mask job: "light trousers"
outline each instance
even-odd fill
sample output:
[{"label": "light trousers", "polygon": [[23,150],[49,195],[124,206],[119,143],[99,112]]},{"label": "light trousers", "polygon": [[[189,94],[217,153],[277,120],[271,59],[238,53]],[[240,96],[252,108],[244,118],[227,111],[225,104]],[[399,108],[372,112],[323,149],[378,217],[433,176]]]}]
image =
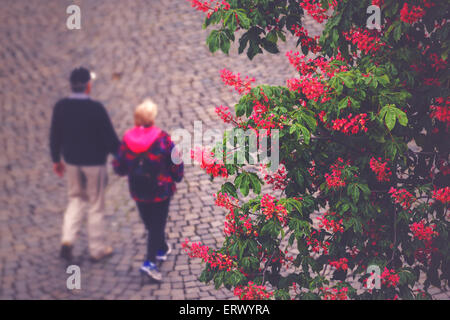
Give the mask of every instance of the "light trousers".
[{"label": "light trousers", "polygon": [[105,165],[99,166],[80,166],[66,165],[66,172],[68,183],[68,193],[69,203],[64,215],[62,230],[62,243],[72,245],[74,242],[82,226],[83,220],[87,212],[87,225],[89,244],[89,251],[91,256],[96,257],[102,255],[107,248],[106,239],[106,224],[104,220],[105,194],[105,190],[107,183],[107,173]]}]

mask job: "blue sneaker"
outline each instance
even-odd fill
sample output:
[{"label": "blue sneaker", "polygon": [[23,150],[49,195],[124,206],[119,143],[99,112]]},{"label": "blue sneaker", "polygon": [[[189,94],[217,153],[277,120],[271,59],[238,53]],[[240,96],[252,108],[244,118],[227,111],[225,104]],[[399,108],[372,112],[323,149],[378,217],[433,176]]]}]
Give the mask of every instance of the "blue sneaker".
[{"label": "blue sneaker", "polygon": [[170,245],[168,245],[168,249],[167,251],[159,250],[158,249],[156,259],[159,261],[166,261],[168,256],[172,251]]},{"label": "blue sneaker", "polygon": [[162,275],[155,264],[151,262],[145,261],[141,267],[140,268],[140,272],[145,274],[157,281],[161,281],[162,279]]}]

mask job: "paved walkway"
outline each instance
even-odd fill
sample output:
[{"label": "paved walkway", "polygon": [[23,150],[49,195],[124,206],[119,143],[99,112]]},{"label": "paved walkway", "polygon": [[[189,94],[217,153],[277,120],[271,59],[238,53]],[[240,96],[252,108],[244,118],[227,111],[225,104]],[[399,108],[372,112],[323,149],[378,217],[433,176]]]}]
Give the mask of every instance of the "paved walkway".
[{"label": "paved walkway", "polygon": [[[210,54],[205,44],[207,32],[201,29],[203,13],[195,12],[185,0],[85,0],[73,1],[49,0],[43,5],[35,1],[17,0],[3,0],[0,15],[0,111],[2,122],[0,129],[0,285],[0,299],[232,299],[232,293],[226,290],[217,291],[196,280],[202,269],[201,261],[189,259],[181,250],[180,243],[189,238],[214,247],[222,243],[223,211],[213,206],[212,191],[218,190],[219,182],[211,183],[206,175],[195,166],[187,166],[186,175],[172,203],[167,231],[174,253],[161,267],[165,278],[161,285],[146,281],[143,285],[137,270],[145,254],[145,233],[133,203],[128,196],[126,181],[111,174],[107,195],[107,219],[110,230],[109,238],[115,249],[115,254],[105,262],[93,264],[87,260],[87,235],[82,233],[75,252],[81,271],[81,290],[70,291],[66,287],[66,266],[58,257],[62,213],[66,204],[66,182],[53,174],[48,147],[49,122],[54,103],[69,91],[68,76],[73,67],[83,65],[95,71],[98,77],[94,84],[93,97],[105,103],[120,136],[132,123],[132,111],[148,95],[161,106],[157,124],[169,132],[179,128],[193,129],[194,120],[202,120],[204,129],[215,128],[221,123],[215,115],[214,107],[221,104],[233,105],[239,97],[222,86],[218,70],[225,68],[257,78],[257,83],[284,84],[287,77],[295,74],[284,55],[259,55],[251,63],[234,48],[230,58],[220,53]],[[82,11],[82,31],[69,31],[66,27],[66,7],[73,3],[79,4]],[[295,47],[292,42],[281,48],[282,53]]]}]

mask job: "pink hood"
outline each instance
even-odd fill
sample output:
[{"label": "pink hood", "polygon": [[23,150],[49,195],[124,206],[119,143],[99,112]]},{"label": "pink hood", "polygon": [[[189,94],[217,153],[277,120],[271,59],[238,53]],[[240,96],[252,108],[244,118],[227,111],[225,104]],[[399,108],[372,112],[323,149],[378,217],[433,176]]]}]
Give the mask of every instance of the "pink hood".
[{"label": "pink hood", "polygon": [[148,150],[148,149],[155,141],[159,136],[162,130],[157,127],[153,126],[148,128],[144,127],[135,127],[127,131],[124,136],[124,142],[128,145],[129,149],[135,153],[141,153]]}]

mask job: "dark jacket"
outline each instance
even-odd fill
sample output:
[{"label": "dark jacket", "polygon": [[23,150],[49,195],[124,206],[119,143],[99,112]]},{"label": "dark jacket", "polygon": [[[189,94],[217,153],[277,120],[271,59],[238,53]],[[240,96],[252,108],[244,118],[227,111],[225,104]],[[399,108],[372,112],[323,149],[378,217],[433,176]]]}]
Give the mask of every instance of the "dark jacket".
[{"label": "dark jacket", "polygon": [[157,178],[158,185],[155,191],[144,200],[139,198],[130,190],[131,195],[135,201],[152,203],[164,201],[172,197],[176,189],[175,183],[182,180],[184,172],[184,166],[182,162],[179,164],[174,164],[171,157],[172,152],[175,147],[169,135],[165,132],[155,127],[148,128],[140,127],[136,127],[127,131],[125,135],[116,157],[113,162],[113,166],[116,173],[123,176],[129,175],[131,166],[139,155],[145,152],[151,164],[160,169]]},{"label": "dark jacket", "polygon": [[82,165],[86,166],[105,165],[108,153],[115,154],[120,144],[107,112],[102,104],[83,95],[78,94],[76,98],[69,97],[58,101],[54,107],[51,125],[50,136],[50,143],[51,155],[53,162],[58,163],[62,154],[66,163],[73,165]]}]

